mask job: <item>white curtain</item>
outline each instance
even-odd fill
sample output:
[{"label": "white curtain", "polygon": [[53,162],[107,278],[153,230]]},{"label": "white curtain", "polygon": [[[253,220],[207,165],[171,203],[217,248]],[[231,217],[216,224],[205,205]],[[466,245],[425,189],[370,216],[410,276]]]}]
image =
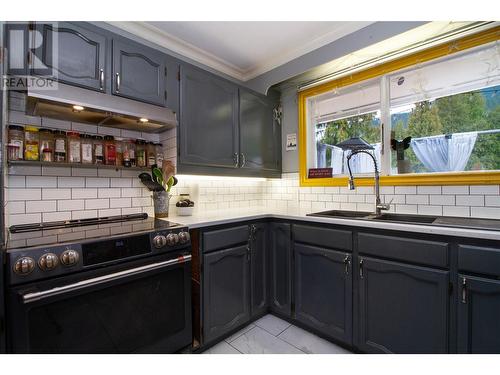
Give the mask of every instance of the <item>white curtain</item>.
[{"label": "white curtain", "polygon": [[[372,158],[368,155],[364,153],[359,153],[352,157],[349,163],[353,174],[374,173],[374,167]],[[372,144],[374,150],[368,151],[374,155],[377,162],[378,169],[380,169],[381,143]],[[344,173],[347,174],[348,173],[347,162],[347,157],[352,152],[348,151],[345,151],[344,168]]]},{"label": "white curtain", "polygon": [[[317,145],[317,168],[323,168],[327,167],[326,157],[327,149],[331,148],[331,161],[330,166],[334,175],[346,174],[348,173],[347,164],[347,156],[352,152],[348,151],[345,151],[338,147],[325,144],[318,142]],[[364,153],[354,155],[350,162],[351,169],[353,174],[373,173],[374,171],[372,158]],[[381,143],[373,144],[374,150],[368,151],[374,154],[378,166],[380,167]]]},{"label": "white curtain", "polygon": [[477,132],[453,134],[449,136],[444,135],[412,139],[411,146],[415,154],[428,170],[434,172],[463,171],[465,168],[472,152],[477,138]]},{"label": "white curtain", "polygon": [[331,146],[331,161],[332,173],[335,175],[339,175],[343,173],[343,169],[344,151],[340,148],[335,146]]},{"label": "white curtain", "polygon": [[318,142],[316,147],[317,153],[317,167],[320,168],[325,168],[326,166],[326,153],[327,145],[322,143],[320,143]]}]

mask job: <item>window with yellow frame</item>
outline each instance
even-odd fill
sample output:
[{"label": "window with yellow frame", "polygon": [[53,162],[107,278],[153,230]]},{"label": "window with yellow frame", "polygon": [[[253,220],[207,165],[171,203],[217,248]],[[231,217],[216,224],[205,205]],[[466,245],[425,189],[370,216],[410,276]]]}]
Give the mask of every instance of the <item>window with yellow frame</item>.
[{"label": "window with yellow frame", "polygon": [[[370,144],[381,174],[381,185],[433,185],[500,184],[500,26],[447,44],[441,45],[299,92],[299,165],[301,186],[347,186],[347,161],[350,151],[342,148],[340,142],[358,136]],[[372,185],[373,164],[368,155],[358,154],[352,157],[350,165],[359,185]],[[312,178],[326,172],[333,177]]]}]

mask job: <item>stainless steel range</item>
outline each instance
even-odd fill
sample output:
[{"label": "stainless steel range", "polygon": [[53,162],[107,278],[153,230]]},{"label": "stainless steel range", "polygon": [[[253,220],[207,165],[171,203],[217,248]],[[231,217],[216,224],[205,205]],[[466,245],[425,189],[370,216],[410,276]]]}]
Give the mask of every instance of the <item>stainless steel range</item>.
[{"label": "stainless steel range", "polygon": [[8,351],[18,353],[171,353],[189,345],[191,341],[191,273],[190,235],[187,228],[178,224],[150,218],[143,214],[92,219],[13,226],[8,239],[6,272],[8,288],[7,327]]}]

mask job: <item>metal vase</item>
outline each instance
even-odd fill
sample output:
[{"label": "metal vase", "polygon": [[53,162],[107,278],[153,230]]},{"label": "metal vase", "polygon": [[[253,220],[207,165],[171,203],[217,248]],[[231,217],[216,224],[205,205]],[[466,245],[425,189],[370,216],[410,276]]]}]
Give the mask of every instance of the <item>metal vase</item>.
[{"label": "metal vase", "polygon": [[169,209],[169,203],[171,196],[170,194],[165,191],[162,191],[158,192],[153,192],[153,198],[155,217],[159,218],[163,218],[168,217]]}]

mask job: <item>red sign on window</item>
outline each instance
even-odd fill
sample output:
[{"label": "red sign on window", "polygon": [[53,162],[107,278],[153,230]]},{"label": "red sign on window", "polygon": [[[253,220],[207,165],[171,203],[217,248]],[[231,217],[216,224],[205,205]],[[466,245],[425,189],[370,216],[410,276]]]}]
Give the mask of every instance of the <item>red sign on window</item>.
[{"label": "red sign on window", "polygon": [[308,171],[308,178],[325,178],[332,177],[332,168],[310,168]]}]

